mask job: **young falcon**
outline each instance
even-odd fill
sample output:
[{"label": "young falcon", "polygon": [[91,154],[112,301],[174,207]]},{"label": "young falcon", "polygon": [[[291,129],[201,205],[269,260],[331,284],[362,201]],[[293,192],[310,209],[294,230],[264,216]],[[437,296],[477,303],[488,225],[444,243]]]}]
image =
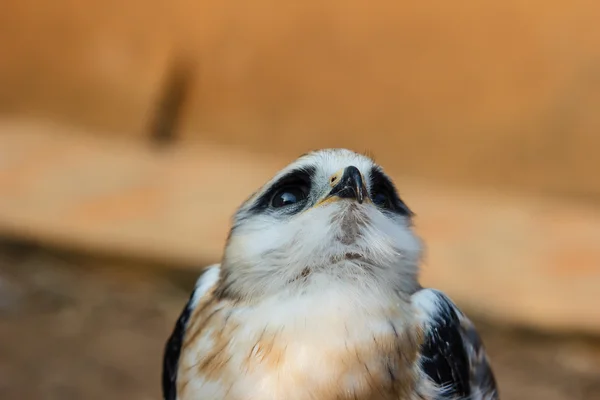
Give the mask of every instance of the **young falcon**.
[{"label": "young falcon", "polygon": [[281,171],[243,204],[236,213],[221,264],[208,267],[200,278],[166,345],[163,368],[164,400],[246,399],[269,400],[392,399],[397,400],[498,399],[495,380],[478,334],[466,316],[440,291],[420,287],[418,280],[418,268],[422,253],[421,244],[412,229],[412,213],[399,197],[391,180],[370,158],[345,149],[332,149],[306,154]]}]

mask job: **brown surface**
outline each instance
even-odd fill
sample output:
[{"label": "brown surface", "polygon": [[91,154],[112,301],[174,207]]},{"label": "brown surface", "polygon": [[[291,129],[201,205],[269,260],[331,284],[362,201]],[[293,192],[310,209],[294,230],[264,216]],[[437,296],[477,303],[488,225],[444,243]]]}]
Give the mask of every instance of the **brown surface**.
[{"label": "brown surface", "polygon": [[[0,250],[0,385],[0,397],[4,400],[63,400],[78,399],[151,400],[160,398],[160,371],[163,346],[195,280],[195,273],[176,278],[156,275],[149,269],[111,262],[78,258],[11,246],[1,245]],[[575,338],[544,336],[514,331],[478,321],[478,325],[488,349],[499,383],[503,400],[588,400],[600,397],[600,342]]]},{"label": "brown surface", "polygon": [[600,2],[590,0],[556,1],[549,0],[486,2],[475,0],[412,2],[343,0],[312,0],[290,3],[268,0],[253,1],[251,5],[230,1],[191,2],[183,0],[114,1],[92,0],[77,3],[69,0],[4,0],[0,24],[0,112],[37,115],[104,128],[106,132],[137,136],[145,134],[170,64],[181,57],[198,62],[184,126],[186,135],[226,144],[293,157],[311,147],[341,146],[373,150],[381,161],[411,175],[595,198],[600,198],[600,158],[595,156],[599,143],[600,109]]},{"label": "brown surface", "polygon": [[[279,157],[263,157],[207,145],[170,148],[166,151],[154,151],[131,143],[74,135],[62,128],[17,124],[0,126],[0,194],[0,233],[75,249],[121,255],[186,266],[218,261],[229,227],[230,216],[245,198],[290,160]],[[596,302],[600,278],[600,210],[572,202],[567,203],[447,187],[407,178],[392,168],[387,168],[398,184],[403,197],[417,214],[416,227],[427,243],[427,255],[423,270],[423,279],[426,284],[439,288],[472,307],[473,311],[501,321],[549,329],[582,331],[600,333],[600,311]]]}]

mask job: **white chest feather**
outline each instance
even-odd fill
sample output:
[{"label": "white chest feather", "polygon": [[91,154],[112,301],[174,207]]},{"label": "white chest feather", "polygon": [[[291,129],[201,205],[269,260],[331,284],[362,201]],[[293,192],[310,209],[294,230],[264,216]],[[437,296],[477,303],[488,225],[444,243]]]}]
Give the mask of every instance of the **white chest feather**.
[{"label": "white chest feather", "polygon": [[256,305],[241,306],[222,301],[210,301],[198,305],[194,324],[189,326],[180,362],[178,390],[180,400],[203,399],[287,399],[291,400],[318,399],[334,399],[409,398],[399,394],[412,392],[418,373],[414,368],[419,338],[418,331],[409,317],[409,305],[398,299],[385,304],[369,294],[344,292],[330,289],[281,299],[273,298]]}]

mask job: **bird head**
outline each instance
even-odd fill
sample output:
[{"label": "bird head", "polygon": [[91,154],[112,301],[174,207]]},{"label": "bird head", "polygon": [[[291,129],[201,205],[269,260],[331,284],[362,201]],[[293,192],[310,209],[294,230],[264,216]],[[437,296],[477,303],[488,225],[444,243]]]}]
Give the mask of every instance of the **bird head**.
[{"label": "bird head", "polygon": [[289,295],[315,290],[325,290],[333,285],[342,285],[374,291],[389,290],[408,294],[417,288],[417,274],[421,253],[421,242],[412,230],[412,212],[400,198],[394,185],[383,169],[370,158],[346,149],[325,149],[305,154],[282,170],[242,204],[235,215],[222,262],[222,282],[220,295],[240,299],[251,299],[271,295]]}]

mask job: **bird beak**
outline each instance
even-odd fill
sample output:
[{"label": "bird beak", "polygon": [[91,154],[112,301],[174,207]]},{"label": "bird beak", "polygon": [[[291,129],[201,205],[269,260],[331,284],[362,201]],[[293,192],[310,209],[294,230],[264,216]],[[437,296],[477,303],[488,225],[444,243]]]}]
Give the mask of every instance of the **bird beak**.
[{"label": "bird beak", "polygon": [[330,179],[330,184],[333,188],[330,192],[320,203],[338,200],[341,199],[353,199],[357,200],[359,204],[363,203],[365,199],[368,199],[368,193],[362,176],[359,170],[354,166],[349,166],[340,173],[335,174]]}]

